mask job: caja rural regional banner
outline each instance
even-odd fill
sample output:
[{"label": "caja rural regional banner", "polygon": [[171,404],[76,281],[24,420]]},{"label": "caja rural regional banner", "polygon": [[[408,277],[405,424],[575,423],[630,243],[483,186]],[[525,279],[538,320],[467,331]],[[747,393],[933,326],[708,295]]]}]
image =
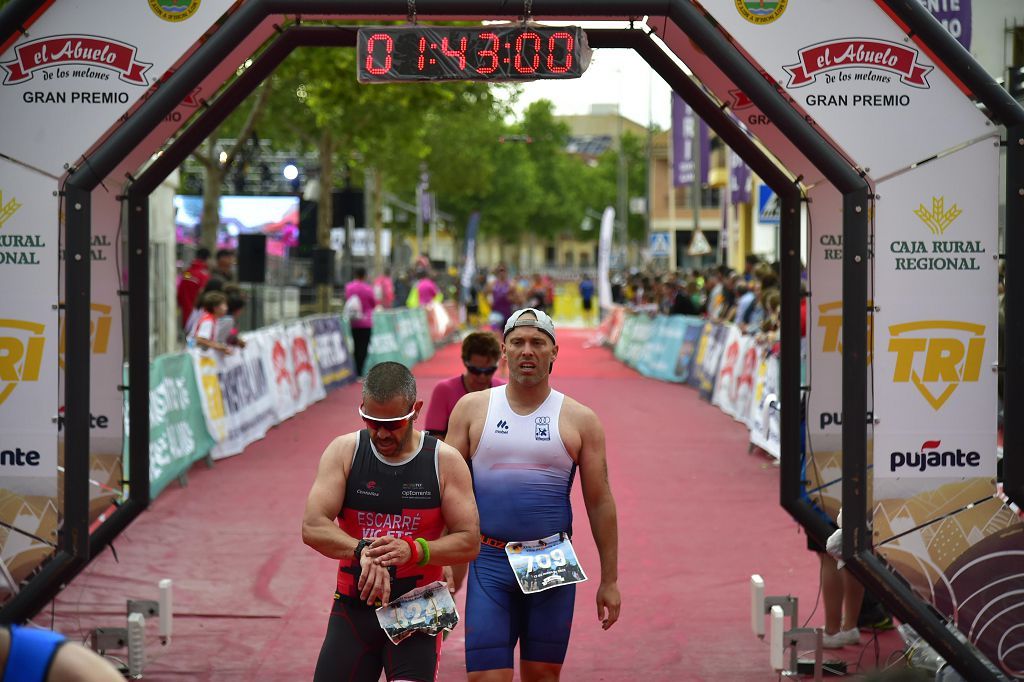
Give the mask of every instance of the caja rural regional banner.
[{"label": "caja rural regional banner", "polygon": [[0,602],[18,590],[18,586],[55,548],[58,525],[58,425],[59,413],[58,370],[58,265],[59,253],[57,181],[0,158]]},{"label": "caja rural regional banner", "polygon": [[1005,672],[1024,670],[1024,630],[1020,626],[1024,603],[1017,595],[1024,584],[1018,568],[1024,552],[1024,528],[1016,514],[995,497],[998,315],[997,307],[999,138],[990,137],[878,184],[876,211],[874,362],[874,542],[877,549],[925,599],[954,619],[959,629]]}]

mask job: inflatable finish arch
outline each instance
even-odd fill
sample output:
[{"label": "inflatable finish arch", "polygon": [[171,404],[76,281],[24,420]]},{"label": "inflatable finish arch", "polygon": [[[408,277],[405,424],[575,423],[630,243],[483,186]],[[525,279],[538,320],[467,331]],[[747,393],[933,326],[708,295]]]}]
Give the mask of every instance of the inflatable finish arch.
[{"label": "inflatable finish arch", "polygon": [[[832,247],[811,275],[811,327],[828,328],[819,304],[839,309],[846,343],[830,356],[812,353],[811,364],[821,377],[808,398],[809,440],[839,452],[845,525],[844,554],[858,577],[969,679],[999,679],[939,621],[921,595],[949,614],[957,611],[956,558],[923,557],[935,570],[906,578],[908,538],[923,532],[896,519],[916,494],[956,499],[991,486],[994,475],[994,377],[979,369],[995,359],[994,263],[1000,124],[1007,138],[1006,254],[1020,254],[1018,226],[1024,217],[1024,112],[914,0],[863,0],[778,6],[760,14],[735,1],[538,0],[531,5],[535,20],[646,20],[646,29],[587,30],[592,47],[636,49],[780,197],[783,298],[782,404],[801,404],[799,326],[801,212],[811,216],[810,237]],[[0,132],[0,271],[5,300],[2,336],[8,364],[0,366],[0,431],[4,432],[3,491],[39,517],[55,516],[56,472],[61,441],[64,460],[63,520],[44,561],[0,611],[5,622],[31,617],[149,504],[148,479],[133,477],[126,502],[91,526],[89,479],[97,474],[97,453],[120,439],[120,390],[127,389],[131,413],[130,471],[148,472],[148,195],[295,46],[354,44],[354,31],[340,26],[302,26],[301,20],[407,19],[409,4],[403,0],[263,0],[136,3],[118,8],[16,0],[0,13],[0,106],[7,124]],[[811,534],[822,541],[828,527],[801,497],[799,410],[783,409],[781,503]],[[421,0],[415,6],[420,19],[516,19],[525,8],[472,0]],[[925,461],[935,440],[963,453],[979,452],[977,471],[896,470],[907,460]],[[1005,491],[1018,502],[1024,497],[1024,462],[1018,425],[1008,421],[1005,439]],[[1006,345],[1014,349],[1024,343],[1016,284],[1008,267]],[[111,333],[127,303],[129,382],[121,387],[119,340]],[[1005,366],[1007,414],[1020,404],[1021,362]],[[873,449],[863,418],[829,429],[825,415],[863,415],[873,412]],[[979,641],[980,648],[1008,674],[1024,665]],[[126,224],[128,289],[122,291],[117,236]],[[869,509],[868,453],[876,453],[873,512]],[[235,66],[263,49],[250,67],[237,76]],[[943,298],[940,310],[925,303],[925,291]],[[670,52],[687,64],[694,77],[681,71]]]}]

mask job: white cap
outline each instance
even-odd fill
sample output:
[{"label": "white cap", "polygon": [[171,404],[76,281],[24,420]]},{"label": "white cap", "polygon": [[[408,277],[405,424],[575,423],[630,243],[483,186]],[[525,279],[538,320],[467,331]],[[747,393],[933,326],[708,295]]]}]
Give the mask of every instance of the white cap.
[{"label": "white cap", "polygon": [[[504,334],[506,335],[513,329],[517,327],[533,327],[538,329],[550,336],[553,342],[555,341],[555,332],[553,320],[550,316],[543,312],[534,308],[523,308],[513,313],[506,322],[504,328]],[[525,313],[530,313],[534,315],[536,319],[522,318]]]}]

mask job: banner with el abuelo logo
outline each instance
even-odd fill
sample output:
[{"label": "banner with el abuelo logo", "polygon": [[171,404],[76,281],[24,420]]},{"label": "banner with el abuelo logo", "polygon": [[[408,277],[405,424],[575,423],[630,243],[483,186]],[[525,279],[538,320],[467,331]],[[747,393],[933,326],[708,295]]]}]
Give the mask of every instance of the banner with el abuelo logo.
[{"label": "banner with el abuelo logo", "polygon": [[150,420],[150,475],[151,495],[155,498],[168,484],[187,470],[191,464],[207,455],[215,443],[207,430],[198,387],[192,365],[192,358],[186,353],[157,357],[150,366],[149,412]]}]

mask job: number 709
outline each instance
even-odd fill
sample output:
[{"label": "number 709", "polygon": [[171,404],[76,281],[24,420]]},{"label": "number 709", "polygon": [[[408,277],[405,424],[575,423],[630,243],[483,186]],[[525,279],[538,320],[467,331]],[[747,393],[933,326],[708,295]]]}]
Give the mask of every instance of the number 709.
[{"label": "number 709", "polygon": [[553,566],[558,567],[564,566],[568,563],[563,550],[556,549],[547,554],[538,554],[535,559],[532,555],[527,557],[528,561],[527,570],[528,573],[534,571],[534,564],[536,561],[536,567],[540,569],[549,569]]}]

